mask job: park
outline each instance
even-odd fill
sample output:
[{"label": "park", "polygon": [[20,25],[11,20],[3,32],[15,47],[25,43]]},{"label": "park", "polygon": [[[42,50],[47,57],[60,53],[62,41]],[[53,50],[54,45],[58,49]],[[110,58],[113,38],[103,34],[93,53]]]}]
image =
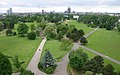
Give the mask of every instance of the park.
[{"label": "park", "polygon": [[[67,17],[62,14],[52,13],[48,13],[50,14],[37,14],[25,16],[8,15],[5,19],[0,19],[0,68],[3,64],[4,65],[0,70],[1,71],[0,75],[40,75],[46,75],[50,74],[55,75],[87,75],[119,75],[120,73],[120,59],[119,57],[120,53],[119,48],[120,50],[120,39],[119,41],[120,35],[120,23],[118,22],[119,18],[114,16],[104,15],[79,15],[79,19],[78,20],[70,16],[74,16],[74,14],[68,14],[68,16]],[[11,66],[7,68],[6,64],[7,65]],[[9,63],[3,63],[7,61]],[[2,61],[3,59],[5,61],[3,62]]]}]

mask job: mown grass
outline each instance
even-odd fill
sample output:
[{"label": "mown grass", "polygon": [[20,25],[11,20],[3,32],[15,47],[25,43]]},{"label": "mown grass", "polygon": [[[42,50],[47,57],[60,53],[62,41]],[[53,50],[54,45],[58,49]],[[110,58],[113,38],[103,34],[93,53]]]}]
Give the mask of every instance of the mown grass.
[{"label": "mown grass", "polygon": [[25,61],[25,63],[21,66],[24,68],[26,68],[31,59],[35,52],[41,41],[41,38],[37,38],[36,40],[29,40],[25,37],[10,36],[9,37],[7,36],[0,36],[0,52],[1,52],[6,55],[11,56],[12,56],[12,57],[16,55],[19,56],[20,61]]},{"label": "mown grass", "polygon": [[[46,50],[48,50],[52,53],[53,57],[57,60],[55,61],[60,61],[68,51],[69,50],[62,50],[61,47],[61,42],[57,40],[47,40],[47,41],[43,49],[42,55],[41,58],[43,56]],[[72,46],[71,47],[72,49]]]},{"label": "mown grass", "polygon": [[90,36],[88,38],[88,43],[87,47],[88,47],[95,50],[108,56],[120,61],[120,55],[119,57],[120,53],[120,33],[116,31],[108,31],[104,29],[99,29],[98,31],[94,33]]},{"label": "mown grass", "polygon": [[87,25],[83,23],[80,23],[76,22],[78,21],[72,20],[68,22],[69,25],[73,25],[78,29],[83,29],[85,33],[86,34],[93,30],[94,28],[87,27]]}]

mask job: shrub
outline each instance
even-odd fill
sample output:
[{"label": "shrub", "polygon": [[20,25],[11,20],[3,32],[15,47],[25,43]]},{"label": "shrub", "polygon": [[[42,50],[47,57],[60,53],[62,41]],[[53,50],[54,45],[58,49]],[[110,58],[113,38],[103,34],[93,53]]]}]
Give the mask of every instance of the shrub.
[{"label": "shrub", "polygon": [[28,33],[27,37],[29,38],[27,39],[33,40],[37,37],[36,36],[35,32],[30,32],[31,33]]},{"label": "shrub", "polygon": [[53,67],[49,67],[44,71],[48,74],[52,74],[54,72],[54,68]]}]

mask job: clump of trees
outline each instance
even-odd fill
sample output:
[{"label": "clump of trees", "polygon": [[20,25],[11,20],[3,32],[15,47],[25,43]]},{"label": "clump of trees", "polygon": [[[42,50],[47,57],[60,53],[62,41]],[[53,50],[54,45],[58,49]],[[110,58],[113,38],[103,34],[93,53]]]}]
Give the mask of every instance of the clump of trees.
[{"label": "clump of trees", "polygon": [[42,58],[38,65],[38,68],[48,74],[52,74],[54,71],[57,65],[55,64],[55,60],[49,50],[48,49]]},{"label": "clump of trees", "polygon": [[119,18],[115,16],[103,15],[80,15],[78,22],[82,22],[86,24],[89,24],[87,25],[93,28],[99,26],[99,28],[106,28],[106,30],[111,30],[115,27],[117,26],[118,20]]},{"label": "clump of trees", "polygon": [[[89,74],[90,75],[119,75],[119,72],[115,72],[115,71],[114,67],[110,64],[104,65],[104,59],[100,56],[96,56],[91,59],[88,60],[88,56],[86,52],[84,52],[81,50],[75,50],[77,51],[73,51],[69,54],[69,58],[70,62],[69,63],[71,68],[75,70],[80,72],[84,72],[85,74],[85,75]],[[89,71],[91,72],[88,72]]]},{"label": "clump of trees", "polygon": [[84,31],[82,29],[78,30],[77,28],[73,28],[72,31],[67,33],[66,36],[66,37],[71,39],[75,42],[79,41],[82,36],[84,35]]}]

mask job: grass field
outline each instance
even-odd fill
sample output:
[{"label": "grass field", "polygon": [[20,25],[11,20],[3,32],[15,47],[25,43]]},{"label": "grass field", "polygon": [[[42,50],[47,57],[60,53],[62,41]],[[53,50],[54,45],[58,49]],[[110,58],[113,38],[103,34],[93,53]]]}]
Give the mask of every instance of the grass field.
[{"label": "grass field", "polygon": [[103,29],[99,29],[98,31],[93,34],[89,37],[88,38],[88,43],[87,47],[88,47],[97,51],[111,57],[115,59],[120,61],[120,55],[119,57],[120,53],[120,33],[116,31],[108,31]]},{"label": "grass field", "polygon": [[[61,42],[57,40],[47,40],[46,44],[45,45],[42,53],[42,57],[45,52],[47,48],[50,52],[51,52],[53,56],[56,60],[57,61],[59,61],[63,58],[61,57],[65,57],[63,56],[69,51],[61,50],[61,46],[60,48],[61,44]],[[71,47],[72,49],[72,46]]]},{"label": "grass field", "polygon": [[87,25],[83,23],[78,23],[77,21],[73,20],[72,20],[68,22],[69,25],[73,25],[78,29],[83,29],[85,33],[86,34],[94,29],[94,28],[87,27]]},{"label": "grass field", "polygon": [[0,52],[1,52],[6,55],[11,56],[13,56],[18,55],[21,61],[25,61],[26,62],[22,65],[24,69],[25,68],[26,68],[28,64],[35,52],[41,41],[41,38],[37,38],[36,40],[29,40],[25,37],[9,36],[11,37],[1,36],[0,37]]}]

